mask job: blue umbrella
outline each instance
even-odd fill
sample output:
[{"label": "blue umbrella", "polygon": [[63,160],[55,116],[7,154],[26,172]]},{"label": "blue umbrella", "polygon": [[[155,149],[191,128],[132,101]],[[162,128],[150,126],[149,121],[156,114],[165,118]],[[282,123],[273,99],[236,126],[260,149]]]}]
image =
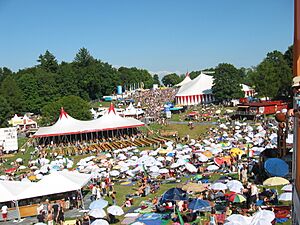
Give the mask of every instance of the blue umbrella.
[{"label": "blue umbrella", "polygon": [[284,161],[278,158],[270,158],[264,163],[264,167],[267,173],[272,176],[284,177],[285,176],[289,173],[289,168],[288,164]]},{"label": "blue umbrella", "polygon": [[211,210],[211,206],[210,206],[209,202],[201,199],[195,199],[193,200],[189,203],[188,208],[194,211],[209,211]]},{"label": "blue umbrella", "polygon": [[96,200],[91,203],[89,207],[89,209],[97,209],[95,208],[101,209],[105,208],[108,204],[109,203],[105,200],[101,199],[97,200]]},{"label": "blue umbrella", "polygon": [[188,198],[186,191],[185,191],[180,188],[172,188],[170,189],[163,194],[162,199],[163,203],[165,201],[174,201],[187,200]]}]

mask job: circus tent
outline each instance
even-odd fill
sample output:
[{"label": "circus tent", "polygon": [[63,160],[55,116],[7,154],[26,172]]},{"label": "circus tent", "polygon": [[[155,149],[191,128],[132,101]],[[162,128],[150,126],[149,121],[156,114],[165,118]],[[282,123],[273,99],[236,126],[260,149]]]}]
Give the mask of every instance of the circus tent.
[{"label": "circus tent", "polygon": [[68,135],[72,135],[94,133],[115,130],[135,128],[145,125],[141,121],[131,118],[125,118],[118,115],[115,110],[112,103],[110,107],[106,114],[98,119],[94,120],[86,121],[78,120],[72,117],[62,108],[61,109],[59,118],[55,124],[51,126],[44,127],[40,127],[37,132],[33,135],[33,139],[34,138],[55,137]]},{"label": "circus tent", "polygon": [[[205,104],[213,102],[215,99],[212,92],[212,88],[214,80],[213,76],[207,75],[201,72],[201,74],[194,79],[180,87],[175,97],[176,103],[182,105],[190,105]],[[254,96],[255,90],[249,87],[249,86],[242,84],[242,89],[244,92],[246,97]]]},{"label": "circus tent", "polygon": [[185,80],[183,80],[179,83],[174,86],[176,87],[180,87],[186,84],[191,81],[191,79],[189,73],[186,73],[186,75],[184,79]]}]

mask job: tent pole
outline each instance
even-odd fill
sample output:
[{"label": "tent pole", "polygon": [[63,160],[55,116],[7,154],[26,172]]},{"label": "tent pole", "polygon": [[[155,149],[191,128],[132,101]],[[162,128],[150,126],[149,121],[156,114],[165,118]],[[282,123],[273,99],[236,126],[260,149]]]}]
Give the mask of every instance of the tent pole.
[{"label": "tent pole", "polygon": [[20,209],[19,210],[18,200],[16,200],[16,206],[18,214],[18,222],[22,221],[21,220]]},{"label": "tent pole", "polygon": [[85,210],[84,201],[82,191],[82,189],[80,189],[80,193],[82,202],[82,206],[83,210]]}]

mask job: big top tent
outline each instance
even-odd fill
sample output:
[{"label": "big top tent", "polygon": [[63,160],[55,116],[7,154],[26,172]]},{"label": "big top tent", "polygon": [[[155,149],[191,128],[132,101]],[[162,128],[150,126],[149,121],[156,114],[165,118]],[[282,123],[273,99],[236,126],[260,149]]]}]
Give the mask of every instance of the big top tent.
[{"label": "big top tent", "polygon": [[118,115],[115,111],[113,104],[111,104],[110,108],[106,114],[98,119],[94,120],[87,121],[83,121],[75,119],[66,113],[62,107],[59,118],[55,124],[51,126],[45,127],[40,127],[37,132],[33,136],[33,138],[39,138],[55,136],[59,136],[77,134],[89,133],[109,130],[113,130],[130,128],[134,128],[144,126],[144,123],[140,121],[133,118],[125,118]]}]

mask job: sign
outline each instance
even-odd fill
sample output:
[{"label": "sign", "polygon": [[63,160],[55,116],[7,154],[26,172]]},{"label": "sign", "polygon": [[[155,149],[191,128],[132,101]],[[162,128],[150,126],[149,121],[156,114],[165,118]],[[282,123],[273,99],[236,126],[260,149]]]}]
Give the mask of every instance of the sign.
[{"label": "sign", "polygon": [[3,152],[9,153],[8,152],[19,150],[18,149],[17,133],[17,129],[12,127],[10,128],[1,128],[0,131],[0,146],[2,146]]}]

